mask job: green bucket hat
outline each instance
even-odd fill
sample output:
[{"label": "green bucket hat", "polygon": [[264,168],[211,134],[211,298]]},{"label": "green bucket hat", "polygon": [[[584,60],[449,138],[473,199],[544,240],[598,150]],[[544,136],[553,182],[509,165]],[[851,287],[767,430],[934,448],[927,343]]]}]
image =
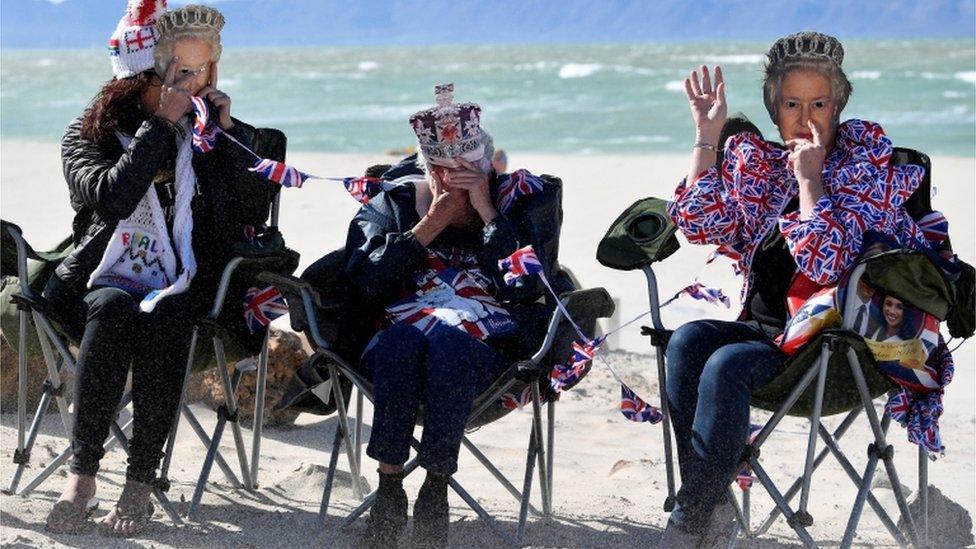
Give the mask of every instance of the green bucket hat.
[{"label": "green bucket hat", "polygon": [[665,259],[674,253],[680,245],[675,235],[677,228],[667,213],[667,201],[652,197],[640,200],[630,206],[616,219],[599,244],[597,252],[597,260],[605,266],[620,270],[632,270]]}]

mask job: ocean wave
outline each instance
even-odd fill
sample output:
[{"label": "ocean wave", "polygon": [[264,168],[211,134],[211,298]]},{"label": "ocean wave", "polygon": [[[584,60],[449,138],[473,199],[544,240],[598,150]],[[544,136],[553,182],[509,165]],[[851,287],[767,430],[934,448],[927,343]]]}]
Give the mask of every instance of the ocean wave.
[{"label": "ocean wave", "polygon": [[712,55],[691,57],[691,60],[704,63],[732,65],[755,65],[763,63],[766,56],[763,54],[730,54],[726,55]]},{"label": "ocean wave", "polygon": [[881,71],[871,70],[864,70],[862,71],[855,71],[851,73],[851,79],[878,80],[881,76]]},{"label": "ocean wave", "polygon": [[953,99],[964,98],[968,95],[962,92],[954,91],[950,91],[943,92],[943,97]]},{"label": "ocean wave", "polygon": [[599,70],[604,67],[600,64],[590,64],[568,63],[560,68],[558,75],[560,79],[579,78],[590,76]]},{"label": "ocean wave", "polygon": [[378,68],[380,64],[375,61],[364,61],[359,63],[358,63],[357,67],[359,71],[366,72],[374,70]]},{"label": "ocean wave", "polygon": [[971,83],[976,84],[976,71],[960,71],[962,72],[957,72],[953,75],[956,79]]},{"label": "ocean wave", "polygon": [[674,93],[684,93],[685,89],[684,81],[675,80],[669,81],[665,84],[666,91]]},{"label": "ocean wave", "polygon": [[635,136],[630,136],[607,139],[605,143],[613,145],[629,144],[660,143],[667,143],[672,141],[671,137],[663,135],[633,135]]}]

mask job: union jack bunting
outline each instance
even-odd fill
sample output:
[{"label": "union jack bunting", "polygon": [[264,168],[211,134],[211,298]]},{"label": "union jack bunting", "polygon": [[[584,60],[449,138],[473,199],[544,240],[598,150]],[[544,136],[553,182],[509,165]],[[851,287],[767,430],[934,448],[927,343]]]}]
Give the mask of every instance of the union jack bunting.
[{"label": "union jack bunting", "polygon": [[263,288],[252,287],[246,292],[244,302],[244,314],[245,320],[251,333],[257,333],[262,330],[274,320],[288,312],[288,308],[284,298],[274,286],[269,285]]},{"label": "union jack bunting", "polygon": [[648,404],[629,388],[625,384],[621,383],[621,396],[620,409],[622,413],[628,420],[636,422],[647,422],[653,424],[659,423],[663,419],[663,415],[659,409]]},{"label": "union jack bunting", "polygon": [[505,283],[509,285],[515,285],[520,278],[533,274],[543,274],[543,268],[541,263],[536,255],[531,245],[519,249],[510,256],[499,261],[499,268],[506,272],[503,276]]},{"label": "union jack bunting", "polygon": [[686,295],[697,300],[703,300],[709,303],[717,305],[721,304],[730,309],[731,304],[730,299],[723,293],[721,289],[708,287],[699,282],[695,282],[679,291],[670,299],[661,306],[666,306],[680,297]]},{"label": "union jack bunting", "polygon": [[511,393],[505,393],[500,398],[500,405],[504,408],[510,410],[520,409],[532,402],[532,395],[531,386],[526,386],[519,394]]},{"label": "union jack bunting", "polygon": [[[748,464],[742,466],[737,475],[736,480],[737,484],[743,492],[749,489],[753,485],[754,481],[751,468]],[[762,425],[750,424],[749,427],[746,444],[750,445],[754,443],[757,435],[762,430]]]},{"label": "union jack bunting", "polygon": [[544,186],[543,180],[537,177],[526,170],[521,169],[512,173],[501,175],[498,187],[498,200],[497,198],[499,212],[503,214],[507,213],[517,201],[521,197],[543,190]]},{"label": "union jack bunting", "polygon": [[284,163],[268,159],[261,159],[248,171],[259,173],[270,181],[277,183],[285,187],[301,188],[305,181],[312,176]]},{"label": "union jack bunting", "polygon": [[556,392],[560,392],[576,384],[581,377],[586,373],[586,367],[592,361],[597,349],[602,342],[602,337],[584,344],[573,341],[572,346],[573,350],[569,359],[564,363],[556,363],[550,373],[550,387]]},{"label": "union jack bunting", "polygon": [[937,211],[933,211],[923,217],[917,223],[925,238],[933,247],[937,247],[943,243],[948,237],[948,222],[942,213]]},{"label": "union jack bunting", "polygon": [[379,185],[380,179],[376,177],[371,177],[361,176],[359,177],[347,177],[342,179],[343,185],[353,198],[364,205],[368,203],[372,197],[379,192]]},{"label": "union jack bunting", "polygon": [[216,143],[218,128],[212,124],[208,125],[209,119],[208,108],[204,99],[196,96],[192,96],[191,100],[194,112],[194,118],[191,132],[192,136],[192,145],[195,150],[202,153],[206,153],[213,149]]}]

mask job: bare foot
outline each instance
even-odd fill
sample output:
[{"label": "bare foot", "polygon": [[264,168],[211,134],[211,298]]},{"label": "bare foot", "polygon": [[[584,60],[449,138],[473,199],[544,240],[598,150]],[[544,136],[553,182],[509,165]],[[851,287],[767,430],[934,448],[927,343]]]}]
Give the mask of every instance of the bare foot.
[{"label": "bare foot", "polygon": [[127,537],[137,534],[143,530],[153,516],[153,506],[150,500],[152,491],[151,486],[132,480],[127,480],[120,497],[113,509],[99,524],[105,533],[118,536]]},{"label": "bare foot", "polygon": [[96,491],[96,482],[94,476],[69,473],[67,486],[47,517],[45,526],[48,531],[56,533],[76,533],[84,529],[88,524],[88,518],[97,505],[92,505],[94,496]]}]

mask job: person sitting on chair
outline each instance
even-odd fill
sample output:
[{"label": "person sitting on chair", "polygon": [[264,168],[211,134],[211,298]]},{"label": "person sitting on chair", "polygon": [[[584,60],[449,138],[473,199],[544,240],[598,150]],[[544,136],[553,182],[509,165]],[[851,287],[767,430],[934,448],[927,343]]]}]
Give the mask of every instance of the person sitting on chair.
[{"label": "person sitting on chair", "polygon": [[381,330],[372,338],[358,366],[375,387],[374,414],[367,455],[380,462],[378,494],[369,516],[368,541],[381,546],[394,545],[407,519],[407,497],[401,482],[419,412],[423,410],[423,432],[417,460],[428,472],[414,507],[414,537],[423,544],[446,544],[449,521],[447,490],[450,477],[457,469],[459,448],[475,397],[489,387],[515,360],[529,356],[541,344],[552,307],[540,301],[545,291],[537,277],[523,279],[519,285],[507,286],[497,263],[528,244],[533,246],[549,280],[555,280],[559,230],[558,187],[521,169],[514,174],[497,174],[491,169],[492,137],[479,125],[480,107],[474,103],[453,103],[453,84],[436,86],[437,106],[414,114],[409,121],[419,139],[419,153],[388,170],[382,179],[399,183],[373,197],[351,221],[346,246],[346,275],[372,317],[380,320]]},{"label": "person sitting on chair", "polygon": [[894,237],[905,247],[927,246],[922,234],[902,205],[922,181],[923,168],[891,164],[892,144],[878,124],[858,120],[838,121],[853,88],[842,70],[844,49],[836,38],[815,32],[804,32],[778,39],[768,52],[763,89],[765,105],[784,142],[786,150],[750,132],[736,134],[725,143],[723,164],[715,166],[727,110],[723,76],[720,67],[691,72],[684,84],[697,134],[688,175],[678,186],[668,208],[672,218],[691,243],[719,245],[718,252],[736,261],[745,282],[741,293],[744,309],[738,322],[699,320],[682,325],[671,337],[666,354],[668,361],[667,395],[675,432],[682,484],[661,544],[667,547],[713,546],[727,540],[733,530],[733,508],[726,496],[746,445],[750,395],[781,372],[786,356],[770,338],[786,324],[785,295],[796,272],[813,286],[834,284],[857,261],[864,232],[869,228]]},{"label": "person sitting on chair", "polygon": [[264,222],[274,191],[268,182],[246,170],[252,164],[246,153],[221,137],[209,154],[196,154],[191,147],[191,95],[210,101],[221,129],[243,143],[250,143],[251,130],[230,116],[231,99],[217,88],[217,65],[221,54],[220,33],[225,18],[215,9],[190,5],[165,14],[159,0],[132,0],[109,45],[114,79],[105,84],[83,115],[70,124],[62,140],[62,162],[75,215],[73,223],[75,250],[57,268],[44,293],[68,333],[79,337],[71,444],[73,458],[66,488],[46,519],[49,531],[76,532],[85,526],[96,491],[95,475],[132,366],[133,427],[125,485],[120,500],[100,524],[106,532],[131,536],[152,518],[151,492],[163,447],[178,412],[193,322],[207,312],[233,241],[240,240],[246,226]]}]

